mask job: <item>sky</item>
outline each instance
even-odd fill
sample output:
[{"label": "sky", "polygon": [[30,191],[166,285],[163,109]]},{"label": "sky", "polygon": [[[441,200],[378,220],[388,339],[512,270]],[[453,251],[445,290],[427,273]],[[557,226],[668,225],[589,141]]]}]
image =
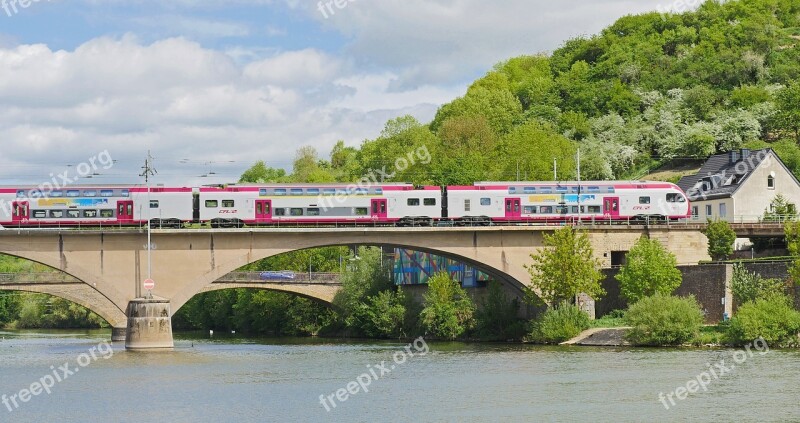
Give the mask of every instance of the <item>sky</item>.
[{"label": "sky", "polygon": [[410,114],[425,124],[431,120],[439,106],[463,95],[471,82],[485,74],[495,64],[515,56],[551,52],[572,37],[593,35],[626,14],[675,9],[669,2],[649,0],[495,0],[226,0],[0,0],[0,185],[44,183],[65,174],[71,183],[142,183],[141,168],[150,149],[157,172],[154,183],[188,186],[233,182],[257,160],[290,171],[297,148],[312,145],[325,159],[338,139],[353,147],[378,136],[388,119]]}]

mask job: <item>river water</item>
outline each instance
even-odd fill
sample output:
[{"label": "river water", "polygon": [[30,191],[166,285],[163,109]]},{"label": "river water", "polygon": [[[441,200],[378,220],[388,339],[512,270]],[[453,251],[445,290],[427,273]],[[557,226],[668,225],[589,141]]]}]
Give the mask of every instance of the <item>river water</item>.
[{"label": "river water", "polygon": [[[300,422],[333,421],[351,422],[640,421],[800,421],[800,352],[774,350],[692,349],[660,349],[551,347],[520,345],[417,342],[409,343],[312,339],[247,339],[202,335],[176,335],[176,348],[169,352],[148,353],[126,352],[121,344],[106,348],[109,331],[0,331],[0,392],[8,399],[8,407],[0,402],[0,422]],[[704,382],[705,388],[689,383],[696,392],[681,400],[672,392],[692,380]],[[665,395],[673,393],[674,406]],[[9,399],[14,394],[18,407]]]}]

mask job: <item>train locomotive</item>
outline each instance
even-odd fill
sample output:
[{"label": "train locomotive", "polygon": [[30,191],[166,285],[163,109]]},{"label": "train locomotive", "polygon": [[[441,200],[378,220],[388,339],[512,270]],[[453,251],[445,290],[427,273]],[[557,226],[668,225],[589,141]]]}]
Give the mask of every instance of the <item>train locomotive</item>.
[{"label": "train locomotive", "polygon": [[179,228],[192,223],[220,227],[302,225],[388,225],[405,226],[527,224],[584,221],[609,222],[637,220],[650,221],[676,220],[690,217],[690,204],[684,192],[674,184],[662,182],[632,181],[586,181],[582,182],[480,182],[467,186],[415,186],[403,183],[362,186],[339,184],[273,184],[188,187],[170,187],[158,186],[148,189],[139,185],[88,185],[41,191],[38,187],[0,187],[0,226],[11,227],[141,226],[150,222],[151,226]]}]

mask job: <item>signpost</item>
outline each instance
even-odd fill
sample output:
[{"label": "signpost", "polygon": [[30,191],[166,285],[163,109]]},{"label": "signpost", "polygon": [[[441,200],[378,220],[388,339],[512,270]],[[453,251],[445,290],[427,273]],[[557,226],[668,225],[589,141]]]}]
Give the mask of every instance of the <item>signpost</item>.
[{"label": "signpost", "polygon": [[151,292],[155,287],[155,281],[149,278],[144,280],[143,284],[143,288],[148,291],[148,297],[152,297],[152,293]]}]

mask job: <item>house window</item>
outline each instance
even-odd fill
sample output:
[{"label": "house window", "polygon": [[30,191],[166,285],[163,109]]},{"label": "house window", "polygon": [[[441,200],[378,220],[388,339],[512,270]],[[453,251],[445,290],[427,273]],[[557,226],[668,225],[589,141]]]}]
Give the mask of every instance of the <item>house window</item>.
[{"label": "house window", "polygon": [[770,175],[767,179],[767,185],[768,189],[774,190],[775,188],[775,180],[774,176]]},{"label": "house window", "polygon": [[713,215],[712,206],[710,205],[706,205],[706,215],[707,217],[711,217]]},{"label": "house window", "polygon": [[407,205],[410,206],[419,206],[420,204],[420,199],[418,198],[411,198],[407,199]]},{"label": "house window", "polygon": [[692,214],[693,218],[697,218],[699,214],[699,210],[698,206],[693,206],[692,209]]},{"label": "house window", "polygon": [[720,205],[719,203],[719,216],[722,218],[726,217],[727,213],[726,212],[726,205],[725,203],[721,203]]}]

